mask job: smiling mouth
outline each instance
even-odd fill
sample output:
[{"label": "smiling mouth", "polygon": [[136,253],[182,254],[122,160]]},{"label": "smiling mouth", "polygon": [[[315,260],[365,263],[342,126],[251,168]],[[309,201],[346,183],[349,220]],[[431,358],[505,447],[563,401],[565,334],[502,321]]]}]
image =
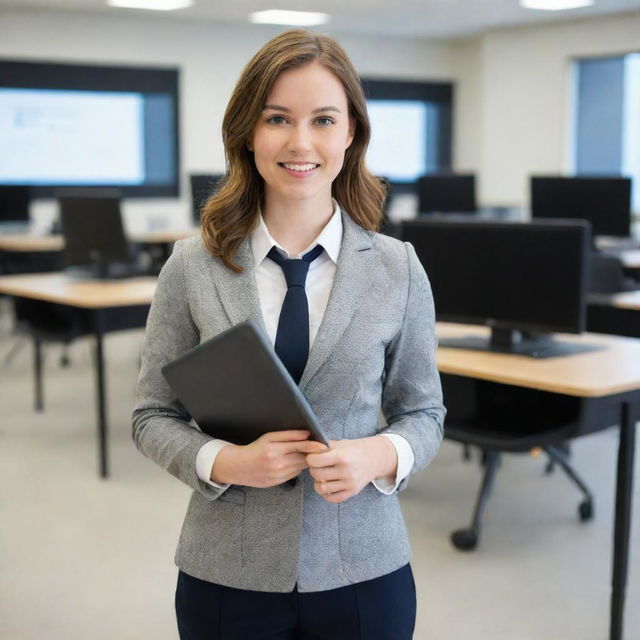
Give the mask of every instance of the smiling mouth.
[{"label": "smiling mouth", "polygon": [[304,172],[308,172],[313,170],[320,166],[319,164],[311,163],[285,163],[281,162],[277,164],[282,167],[293,171]]}]

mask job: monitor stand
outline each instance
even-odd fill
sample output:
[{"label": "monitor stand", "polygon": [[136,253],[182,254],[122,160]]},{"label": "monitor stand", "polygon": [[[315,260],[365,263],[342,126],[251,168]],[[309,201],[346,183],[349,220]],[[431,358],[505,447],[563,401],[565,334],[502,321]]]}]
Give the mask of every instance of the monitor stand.
[{"label": "monitor stand", "polygon": [[445,347],[505,353],[543,359],[599,350],[604,348],[598,345],[579,344],[554,340],[552,334],[524,332],[512,329],[506,329],[492,328],[490,338],[469,335],[452,338],[439,339],[438,346]]}]

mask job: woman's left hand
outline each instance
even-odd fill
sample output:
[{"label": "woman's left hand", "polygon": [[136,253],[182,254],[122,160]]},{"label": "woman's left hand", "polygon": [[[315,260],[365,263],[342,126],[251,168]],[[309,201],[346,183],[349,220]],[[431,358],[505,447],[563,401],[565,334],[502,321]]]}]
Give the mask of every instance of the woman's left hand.
[{"label": "woman's left hand", "polygon": [[330,448],[325,452],[306,455],[309,471],[315,482],[314,486],[317,493],[330,503],[339,503],[359,493],[368,483],[377,478],[388,476],[395,477],[397,466],[397,452],[392,442],[384,436],[374,436],[360,439],[329,441]]}]

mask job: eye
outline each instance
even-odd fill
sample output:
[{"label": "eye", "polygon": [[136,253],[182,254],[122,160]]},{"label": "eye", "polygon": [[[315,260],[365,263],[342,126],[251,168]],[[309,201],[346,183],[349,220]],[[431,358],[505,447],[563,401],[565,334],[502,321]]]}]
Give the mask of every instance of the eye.
[{"label": "eye", "polygon": [[266,121],[268,124],[277,125],[284,124],[286,121],[285,117],[280,115],[273,115],[268,117]]},{"label": "eye", "polygon": [[329,126],[335,123],[334,119],[328,116],[321,116],[316,119],[316,123],[321,126]]}]

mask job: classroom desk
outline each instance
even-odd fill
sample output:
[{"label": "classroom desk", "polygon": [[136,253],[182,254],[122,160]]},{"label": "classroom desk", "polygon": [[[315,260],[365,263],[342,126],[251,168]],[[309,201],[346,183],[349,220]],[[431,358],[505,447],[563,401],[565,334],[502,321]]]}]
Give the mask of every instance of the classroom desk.
[{"label": "classroom desk", "polygon": [[24,233],[22,234],[0,234],[0,251],[23,253],[31,253],[55,251],[62,251],[64,244],[62,236],[56,235],[37,235]]},{"label": "classroom desk", "polygon": [[[0,234],[0,273],[24,273],[60,270],[64,267],[62,253],[64,246],[64,239],[62,235],[37,235],[28,233],[14,234]],[[198,227],[177,231],[158,231],[133,234],[128,238],[130,242],[146,247],[152,260],[151,272],[157,273],[169,257],[171,253],[173,244],[178,240],[190,237],[200,232]]]},{"label": "classroom desk", "polygon": [[640,269],[640,249],[635,249],[629,250],[622,251],[619,255],[621,261],[624,268],[631,270],[636,270]]},{"label": "classroom desk", "polygon": [[590,304],[594,304],[606,306],[611,306],[620,309],[627,309],[636,311],[640,311],[640,290],[609,294],[590,294],[588,299]]},{"label": "classroom desk", "polygon": [[592,293],[588,295],[587,320],[587,327],[589,331],[627,336],[640,338],[640,290],[610,294]]},{"label": "classroom desk", "polygon": [[[438,368],[443,373],[535,389],[582,398],[600,398],[620,408],[620,434],[617,467],[616,495],[613,552],[612,587],[610,618],[610,640],[623,640],[623,618],[627,576],[633,485],[635,434],[635,423],[640,417],[640,339],[594,334],[584,334],[580,336],[564,335],[560,336],[563,341],[599,345],[604,349],[555,358],[539,359],[497,353],[440,347],[437,354]],[[489,335],[488,328],[439,323],[437,329],[440,338],[470,335]]]},{"label": "classroom desk", "polygon": [[[64,247],[64,240],[62,235],[38,235],[26,233],[19,234],[0,234],[0,251],[15,252],[38,252],[61,251]],[[200,229],[194,228],[178,231],[161,231],[133,234],[128,238],[132,242],[143,244],[152,244],[169,245],[181,239],[190,237],[198,233]]]},{"label": "classroom desk", "polygon": [[[144,326],[147,314],[157,283],[157,277],[145,277],[114,281],[85,281],[75,280],[62,273],[47,273],[45,274],[25,274],[0,277],[0,292],[14,297],[38,300],[69,306],[89,314],[93,333],[96,339],[96,369],[99,472],[102,478],[108,477],[108,458],[106,398],[105,367],[103,349],[103,338],[106,333],[114,330]],[[39,354],[36,352],[36,387],[41,392],[38,369]]]}]

